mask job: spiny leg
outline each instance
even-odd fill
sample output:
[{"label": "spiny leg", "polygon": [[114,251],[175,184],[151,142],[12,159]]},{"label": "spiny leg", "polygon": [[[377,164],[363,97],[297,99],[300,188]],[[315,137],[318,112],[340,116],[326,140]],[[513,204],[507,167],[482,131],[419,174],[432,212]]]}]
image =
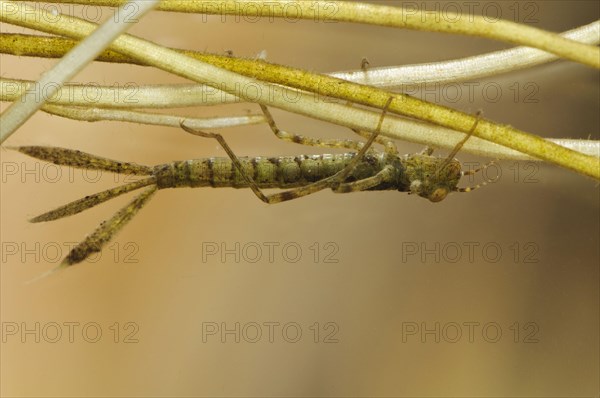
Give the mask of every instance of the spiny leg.
[{"label": "spiny leg", "polygon": [[259,104],[271,129],[277,138],[290,142],[296,143],[309,146],[336,148],[343,148],[356,150],[360,150],[364,144],[361,142],[349,139],[327,139],[327,140],[309,137],[297,134],[289,133],[278,128],[271,113],[267,107],[261,104]]},{"label": "spiny leg", "polygon": [[382,113],[377,127],[371,135],[369,139],[360,150],[354,158],[350,161],[346,167],[334,175],[303,187],[298,188],[274,194],[269,196],[269,203],[276,203],[294,199],[315,193],[325,188],[329,188],[336,190],[353,170],[362,159],[377,137],[379,133],[388,109],[394,97],[390,97]]},{"label": "spiny leg", "polygon": [[[399,152],[396,145],[394,141],[386,137],[378,136],[375,141],[376,143],[381,144],[384,148],[385,153],[396,156],[399,155]],[[360,136],[364,138],[368,138],[372,135],[369,132],[356,129],[350,129],[355,133]],[[384,107],[384,110],[388,108],[390,104],[394,97],[390,97]],[[348,100],[347,105],[352,107],[354,104]]]},{"label": "spiny leg", "polygon": [[268,198],[261,190],[251,176],[246,173],[239,159],[220,134],[216,133],[210,133],[192,129],[184,125],[183,121],[179,124],[183,130],[191,134],[201,136],[207,138],[215,138],[223,148],[231,160],[238,171],[246,181],[253,192],[259,199],[266,203],[270,203]]},{"label": "spiny leg", "polygon": [[346,167],[334,175],[303,187],[298,188],[273,194],[267,196],[261,190],[251,176],[248,175],[243,168],[242,164],[221,135],[217,133],[209,133],[192,129],[184,125],[183,121],[179,124],[186,132],[208,138],[214,138],[219,142],[230,158],[237,169],[249,185],[256,196],[264,202],[270,204],[278,203],[294,199],[308,195],[329,187],[334,187],[339,185],[355,167],[375,140],[378,134],[388,109],[394,97],[390,97],[381,115],[378,126],[369,139],[362,147],[354,158],[349,163]]},{"label": "spiny leg", "polygon": [[363,57],[361,61],[361,68],[365,73],[370,65],[370,63],[366,57]]},{"label": "spiny leg", "polygon": [[[400,154],[394,141],[386,137],[378,136],[375,142],[384,146],[384,149],[387,154],[394,155]],[[371,133],[355,129],[350,129],[356,134],[366,138],[370,137]]]},{"label": "spiny leg", "polygon": [[434,148],[427,146],[424,149],[418,153],[421,155],[431,156],[433,154],[434,150]]},{"label": "spiny leg", "polygon": [[345,180],[345,179],[353,170],[369,148],[370,148],[375,141],[379,134],[384,120],[388,110],[394,98],[390,97],[387,101],[379,119],[378,125],[371,135],[368,140],[358,153],[349,163],[344,169],[339,172],[338,180],[341,182]]},{"label": "spiny leg", "polygon": [[442,170],[445,167],[453,160],[455,155],[461,150],[464,145],[473,134],[474,133],[479,122],[482,114],[482,110],[478,110],[476,114],[476,118],[474,124],[464,138],[458,143],[456,145],[443,163],[439,166],[438,171]]},{"label": "spiny leg", "polygon": [[379,133],[382,124],[388,109],[393,99],[391,96],[383,111],[376,129],[372,134],[368,141],[364,144],[355,157],[341,170],[332,176],[328,177],[306,186],[270,195],[268,198],[269,203],[277,203],[289,200],[295,199],[315,193],[325,188],[337,189],[346,178],[350,174],[372,145]]},{"label": "spiny leg", "polygon": [[[482,112],[483,111],[479,110],[476,115],[476,119],[472,127],[464,138],[458,143],[445,161],[438,169],[439,171],[448,164],[473,134],[481,118]],[[485,186],[493,180],[488,180],[476,185],[463,188],[456,187],[455,190],[457,192],[471,192],[474,190],[481,188]],[[461,177],[467,175],[472,175],[482,170],[486,169],[494,163],[494,161],[490,161],[490,162],[483,166],[474,170],[466,171],[461,171]]]},{"label": "spiny leg", "polygon": [[295,189],[269,195],[265,195],[255,182],[252,177],[247,174],[242,165],[239,159],[232,150],[221,135],[217,133],[209,133],[189,128],[182,123],[181,127],[187,132],[207,138],[213,138],[217,140],[226,152],[236,168],[246,181],[256,196],[264,202],[270,204],[277,203],[293,199],[313,193],[330,186],[330,182],[334,176],[321,180],[309,185]]},{"label": "spiny leg", "polygon": [[346,193],[351,192],[362,191],[367,190],[383,183],[391,181],[391,178],[393,174],[393,166],[386,166],[374,176],[355,181],[348,183],[342,183],[331,189],[336,193]]},{"label": "spiny leg", "polygon": [[[271,113],[267,107],[261,104],[259,104],[271,129],[277,138],[287,141],[309,146],[337,148],[342,148],[360,150],[364,144],[359,141],[348,139],[323,139],[308,137],[301,135],[287,132],[278,128]],[[398,155],[399,153],[394,141],[386,137],[381,137],[377,137],[376,142],[384,146],[386,153],[394,155]],[[365,138],[369,138],[371,133],[354,129],[350,129],[355,133]]]},{"label": "spiny leg", "polygon": [[238,171],[246,181],[253,192],[259,199],[268,204],[277,203],[293,199],[313,193],[330,186],[331,177],[320,180],[312,184],[299,188],[270,195],[265,195],[253,179],[253,178],[246,173],[239,159],[232,150],[221,135],[217,133],[209,133],[192,129],[186,126],[182,122],[180,125],[186,132],[207,138],[214,138],[219,142],[231,160]]}]

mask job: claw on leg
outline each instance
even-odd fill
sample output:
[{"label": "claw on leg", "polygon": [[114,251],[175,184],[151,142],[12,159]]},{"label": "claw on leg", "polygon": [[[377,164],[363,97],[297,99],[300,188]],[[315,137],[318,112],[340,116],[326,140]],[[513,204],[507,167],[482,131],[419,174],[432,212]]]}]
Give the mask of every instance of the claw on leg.
[{"label": "claw on leg", "polygon": [[361,61],[361,69],[366,72],[368,68],[370,65],[370,63],[366,57],[363,57]]}]

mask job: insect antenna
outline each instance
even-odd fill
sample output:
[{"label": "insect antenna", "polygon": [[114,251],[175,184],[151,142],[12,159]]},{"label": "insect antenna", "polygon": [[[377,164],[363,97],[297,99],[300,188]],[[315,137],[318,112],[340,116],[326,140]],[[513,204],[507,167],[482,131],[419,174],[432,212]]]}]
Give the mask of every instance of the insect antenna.
[{"label": "insect antenna", "polygon": [[480,171],[484,171],[485,170],[490,166],[496,163],[495,162],[494,159],[486,164],[473,170],[464,171],[461,171],[461,177],[463,176],[474,175]]},{"label": "insect antenna", "polygon": [[472,192],[472,191],[483,187],[487,185],[489,183],[486,181],[483,182],[474,186],[472,186],[461,188],[457,187],[455,190],[455,192]]},{"label": "insect antenna", "polygon": [[[476,189],[482,188],[484,186],[488,185],[488,183],[495,182],[495,180],[489,178],[484,181],[476,185],[463,188],[456,188],[455,191],[458,192],[470,192]],[[495,164],[494,159],[486,164],[476,169],[472,170],[465,171],[461,171],[461,177],[467,175],[473,175],[478,172],[486,170],[491,165]]]}]

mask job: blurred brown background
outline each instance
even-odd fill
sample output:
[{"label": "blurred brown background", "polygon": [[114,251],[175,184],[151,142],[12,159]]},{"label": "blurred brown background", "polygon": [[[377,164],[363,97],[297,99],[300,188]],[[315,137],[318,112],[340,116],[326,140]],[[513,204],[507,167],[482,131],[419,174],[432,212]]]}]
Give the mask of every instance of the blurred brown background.
[{"label": "blurred brown background", "polygon": [[[559,168],[524,162],[501,162],[498,182],[471,194],[455,194],[439,204],[395,192],[336,195],[326,192],[274,206],[263,205],[249,190],[183,189],[161,191],[97,258],[28,286],[24,283],[57,265],[68,249],[129,200],[133,193],[68,219],[42,224],[28,224],[30,217],[83,196],[116,185],[113,175],[97,176],[50,166],[2,149],[1,236],[2,395],[7,396],[453,396],[597,396],[599,389],[599,248],[598,183]],[[153,12],[131,32],[168,46],[252,57],[265,49],[271,61],[322,72],[355,69],[366,56],[374,67],[446,60],[510,47],[505,44],[482,39],[340,23],[240,20]],[[486,117],[546,137],[598,138],[598,71],[563,60],[526,71],[478,81],[471,100],[467,85],[458,85],[461,100],[439,93],[436,100],[470,113],[483,108]],[[83,123],[37,113],[6,144],[11,145],[50,145],[74,148],[115,159],[152,165],[173,160],[225,155],[215,142],[186,134],[175,129],[111,122]],[[592,22],[600,13],[596,1],[478,2],[474,4],[475,13],[517,21],[557,32]],[[238,155],[277,155],[324,152],[276,140],[265,124],[221,131]],[[76,81],[112,85],[184,82],[157,69],[96,63],[77,76]],[[275,110],[276,122],[284,129],[312,136],[353,137],[345,129]],[[2,77],[35,79],[56,61],[1,56]],[[260,111],[254,104],[176,110],[181,114],[207,117]],[[448,2],[418,2],[418,7],[456,11]],[[65,11],[77,16],[91,16],[97,10],[71,6]],[[205,251],[224,246],[234,251],[223,258]],[[418,146],[398,142],[401,152],[420,151]],[[488,161],[459,153],[461,161]],[[451,2],[466,12],[465,2]],[[3,31],[22,31],[3,24]],[[101,9],[102,20],[112,13]]]}]

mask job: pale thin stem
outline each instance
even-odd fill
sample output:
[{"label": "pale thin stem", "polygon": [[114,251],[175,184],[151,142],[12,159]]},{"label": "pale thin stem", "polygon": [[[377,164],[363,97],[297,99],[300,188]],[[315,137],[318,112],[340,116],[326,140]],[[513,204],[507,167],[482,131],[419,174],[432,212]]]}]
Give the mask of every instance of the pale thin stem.
[{"label": "pale thin stem", "polygon": [[185,119],[188,126],[197,129],[213,129],[233,127],[263,123],[266,121],[263,115],[257,114],[253,115],[209,118],[194,118],[186,116],[158,114],[146,112],[112,109],[90,108],[82,108],[66,106],[49,105],[47,104],[41,109],[48,113],[72,119],[91,122],[98,121],[122,121],[143,124],[176,127],[180,126],[181,120]]},{"label": "pale thin stem", "polygon": [[[216,87],[252,102],[256,102],[362,130],[373,131],[378,119],[378,113],[350,107],[343,104],[316,101],[312,95],[296,92],[281,85],[290,86],[372,106],[382,108],[391,95],[396,98],[389,111],[437,123],[460,131],[468,131],[474,123],[474,116],[429,103],[414,98],[344,81],[305,72],[292,72],[287,76],[270,76],[277,84],[271,84],[243,76],[188,57],[177,52],[129,35],[123,35],[113,42],[112,49],[175,74]],[[498,125],[486,120],[481,120],[474,135],[517,150],[595,178],[600,180],[600,159],[569,150],[538,137],[530,135],[509,126]],[[18,3],[9,3],[17,8],[19,12],[1,13],[1,19],[7,22],[51,33],[80,39],[88,35],[94,28],[94,24],[68,17],[52,15],[52,24],[47,21],[50,17],[46,12]],[[397,118],[388,117],[382,127],[382,133],[391,135]],[[322,86],[325,79],[334,79],[335,87]],[[6,0],[1,0],[0,6],[5,6]]]},{"label": "pale thin stem", "polygon": [[[73,119],[89,121],[108,120],[115,120],[175,127],[179,127],[183,116],[155,114],[145,112],[94,108],[81,108],[77,107],[45,104],[42,110],[49,113]],[[452,149],[463,136],[461,133],[438,126],[396,117],[388,135],[395,138],[441,148]],[[500,159],[531,160],[540,160],[509,148],[476,138],[471,138],[461,150],[483,156]],[[195,129],[213,129],[261,123],[265,122],[263,115],[248,115],[235,117],[213,118],[195,118],[185,117],[186,124]],[[567,139],[550,139],[548,140],[562,146],[588,155],[600,157],[600,141]]]},{"label": "pale thin stem", "polygon": [[[482,78],[524,69],[550,62],[559,58],[555,55],[527,47],[518,47],[510,49],[464,58],[432,63],[362,69],[329,73],[330,76],[353,82],[377,87],[400,88],[409,88],[423,84],[442,84]],[[70,39],[54,37],[14,34],[0,34],[0,52],[29,56],[56,58],[61,57],[78,42]],[[560,36],[583,43],[593,45],[600,43],[600,20],[563,33]],[[200,88],[201,93],[212,94],[201,105],[214,104],[207,100],[227,102],[235,101],[235,97],[223,92],[218,93],[213,89]],[[106,51],[96,59],[107,62],[132,63],[136,61],[114,52]],[[212,59],[201,53],[178,49],[176,50],[202,60],[210,62]],[[244,62],[254,63],[256,68],[270,65],[260,60],[244,60]],[[181,91],[182,95],[188,94],[189,86],[184,86]],[[173,86],[165,86],[168,91]],[[123,94],[115,98],[124,98]],[[210,55],[216,58],[220,56]]]},{"label": "pale thin stem", "polygon": [[[307,19],[315,21],[333,21],[348,22],[417,30],[477,36],[540,49],[570,60],[581,63],[600,69],[600,51],[597,47],[575,42],[551,32],[501,19],[488,20],[481,15],[459,14],[447,11],[441,12],[408,7],[407,8],[364,3],[329,0],[295,1],[282,0],[162,0],[157,10],[222,15],[240,15],[246,18],[251,17],[301,19]],[[125,0],[52,0],[50,2],[108,6],[116,7],[122,5]]]},{"label": "pale thin stem", "polygon": [[[240,98],[204,84],[150,85],[144,85],[140,86],[130,83],[119,87],[99,85],[95,83],[87,84],[70,83],[61,87],[51,96],[44,95],[44,99],[47,103],[59,105],[69,105],[86,107],[90,106],[104,108],[152,108],[156,109],[217,105],[244,102]],[[28,84],[33,84],[37,82],[17,79],[0,78],[0,101],[17,101],[26,91]],[[44,93],[45,89],[39,88]]]},{"label": "pale thin stem", "polygon": [[[557,60],[558,56],[539,50],[527,47],[518,47],[510,49],[465,58],[433,63],[373,68],[343,72],[334,72],[329,75],[337,78],[378,87],[409,89],[419,85],[428,84],[443,84],[469,80],[473,80],[528,68]],[[563,33],[563,37],[583,43],[594,45],[600,44],[600,20]]]},{"label": "pale thin stem", "polygon": [[[45,103],[38,88],[43,87],[50,96],[60,86],[73,77],[89,63],[93,61],[103,50],[109,46],[114,39],[118,37],[133,25],[132,22],[141,17],[158,3],[158,0],[132,0],[131,2],[123,5],[123,9],[134,8],[128,12],[129,18],[113,18],[109,19],[88,36],[77,46],[67,54],[54,66],[41,77],[37,84],[27,90],[21,101],[15,101],[0,117],[0,144],[4,141],[34,113]],[[1,12],[6,13],[11,12],[11,3],[3,2]]]}]

